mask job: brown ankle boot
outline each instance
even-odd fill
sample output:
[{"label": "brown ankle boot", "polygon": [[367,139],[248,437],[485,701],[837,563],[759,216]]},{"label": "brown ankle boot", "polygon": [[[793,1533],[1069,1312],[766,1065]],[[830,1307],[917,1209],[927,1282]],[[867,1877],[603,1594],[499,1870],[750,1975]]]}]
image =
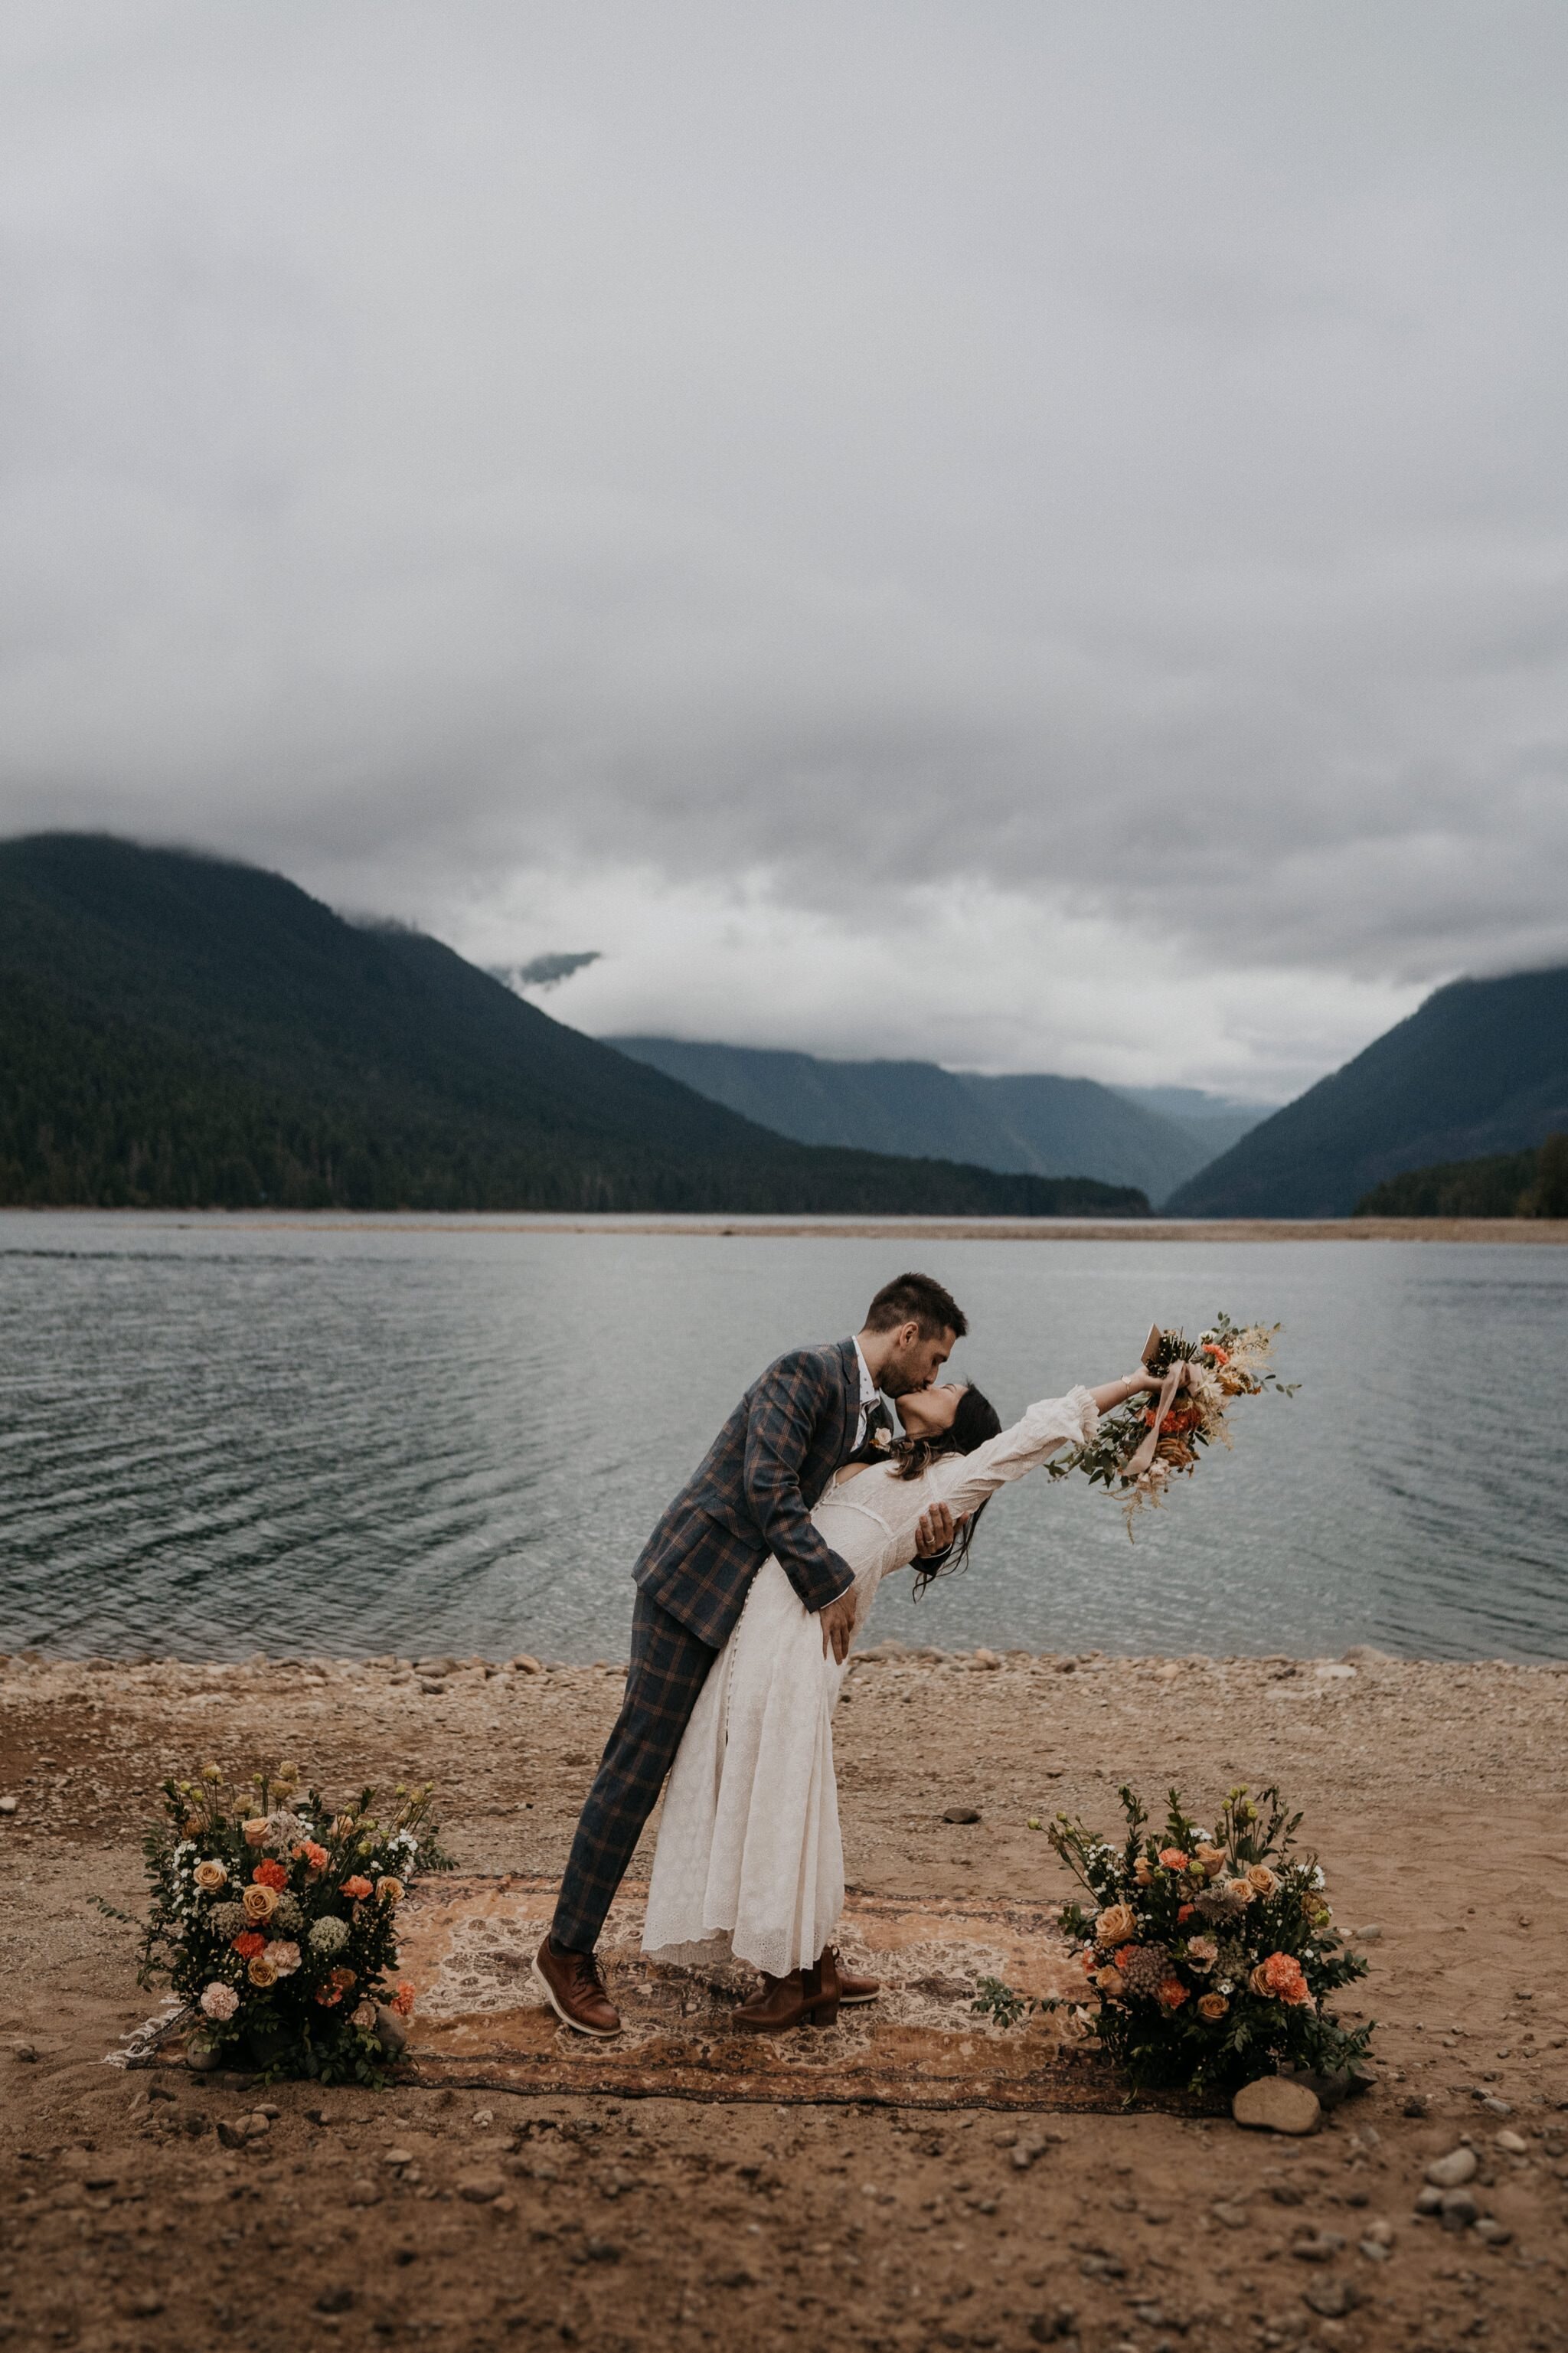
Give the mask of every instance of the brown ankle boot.
[{"label": "brown ankle boot", "polygon": [[731,2022],[740,2031],[770,2033],[787,2031],[801,2023],[806,2010],[802,1972],[798,1969],[780,1978],[764,1973],[761,1989],[734,2012]]},{"label": "brown ankle boot", "polygon": [[838,1984],[838,2001],[844,2005],[855,2005],[866,2003],[875,2000],[881,1990],[881,1981],[872,1978],[847,1975],[839,1964],[835,1948],[826,1947],[822,1957],[825,1966],[831,1958]]},{"label": "brown ankle boot", "polygon": [[578,2032],[597,2037],[612,2037],[621,2031],[621,2019],[605,1993],[595,1954],[557,1949],[547,1935],[535,1957],[531,1975],[562,2023]]},{"label": "brown ankle boot", "polygon": [[817,2027],[830,2027],[837,2023],[841,1990],[834,1947],[825,1947],[816,1964],[802,1972],[803,1988],[811,2024]]}]

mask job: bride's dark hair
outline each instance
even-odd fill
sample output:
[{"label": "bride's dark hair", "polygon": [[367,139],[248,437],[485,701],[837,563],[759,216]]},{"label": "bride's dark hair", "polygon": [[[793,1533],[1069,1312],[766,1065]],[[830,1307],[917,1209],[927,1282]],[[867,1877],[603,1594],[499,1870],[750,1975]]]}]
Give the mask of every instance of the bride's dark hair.
[{"label": "bride's dark hair", "polygon": [[[921,1438],[905,1437],[896,1441],[889,1452],[895,1476],[907,1482],[919,1478],[932,1461],[947,1454],[968,1454],[1001,1432],[1002,1423],[993,1405],[976,1388],[969,1384],[961,1394],[952,1425],[944,1431]],[[969,1516],[952,1546],[927,1561],[917,1558],[914,1594],[917,1600],[936,1577],[956,1573],[965,1566],[975,1530],[986,1504],[984,1501]]]}]

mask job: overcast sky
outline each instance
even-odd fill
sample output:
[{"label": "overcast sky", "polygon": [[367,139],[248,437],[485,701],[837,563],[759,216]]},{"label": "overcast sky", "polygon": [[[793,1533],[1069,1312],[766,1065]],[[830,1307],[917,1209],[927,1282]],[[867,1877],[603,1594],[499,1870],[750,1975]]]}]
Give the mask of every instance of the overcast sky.
[{"label": "overcast sky", "polygon": [[1561,0],[1205,5],[1195,0],[51,0],[0,14],[0,830],[79,824],[221,848],[277,866],[337,905],[414,919],[486,964],[602,949],[543,1002],[574,1024],[1287,1096],[1363,1045],[1442,978],[1568,955],[1568,11]]}]

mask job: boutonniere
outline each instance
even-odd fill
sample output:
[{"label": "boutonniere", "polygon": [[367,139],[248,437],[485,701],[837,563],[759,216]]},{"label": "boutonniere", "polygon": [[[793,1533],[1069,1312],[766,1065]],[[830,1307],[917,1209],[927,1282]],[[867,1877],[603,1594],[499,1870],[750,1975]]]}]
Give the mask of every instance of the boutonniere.
[{"label": "boutonniere", "polygon": [[880,1448],[889,1448],[892,1442],[891,1431],[885,1427],[879,1427],[871,1433],[872,1443]]}]

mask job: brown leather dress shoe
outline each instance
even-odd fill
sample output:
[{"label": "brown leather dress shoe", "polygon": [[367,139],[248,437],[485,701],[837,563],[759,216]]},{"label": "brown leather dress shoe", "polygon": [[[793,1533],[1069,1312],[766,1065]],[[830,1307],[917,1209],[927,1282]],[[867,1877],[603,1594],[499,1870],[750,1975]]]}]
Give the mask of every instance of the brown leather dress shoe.
[{"label": "brown leather dress shoe", "polygon": [[836,1950],[831,1947],[825,1948],[821,1963],[825,1969],[830,1961],[837,1984],[839,2003],[851,2005],[866,2003],[875,2000],[881,1991],[881,1981],[872,1978],[853,1976],[845,1972],[838,1961]]},{"label": "brown leather dress shoe", "polygon": [[560,2021],[573,2031],[592,2036],[609,2037],[620,2033],[623,2021],[606,1996],[595,1954],[554,1948],[547,1935],[532,1964],[532,1976]]},{"label": "brown leather dress shoe", "polygon": [[780,1978],[764,1973],[762,1988],[734,2012],[731,2023],[740,2031],[752,2032],[784,2032],[803,2024],[824,2027],[836,2023],[839,1996],[837,1975],[820,1962],[810,1968],[795,1970]]}]

